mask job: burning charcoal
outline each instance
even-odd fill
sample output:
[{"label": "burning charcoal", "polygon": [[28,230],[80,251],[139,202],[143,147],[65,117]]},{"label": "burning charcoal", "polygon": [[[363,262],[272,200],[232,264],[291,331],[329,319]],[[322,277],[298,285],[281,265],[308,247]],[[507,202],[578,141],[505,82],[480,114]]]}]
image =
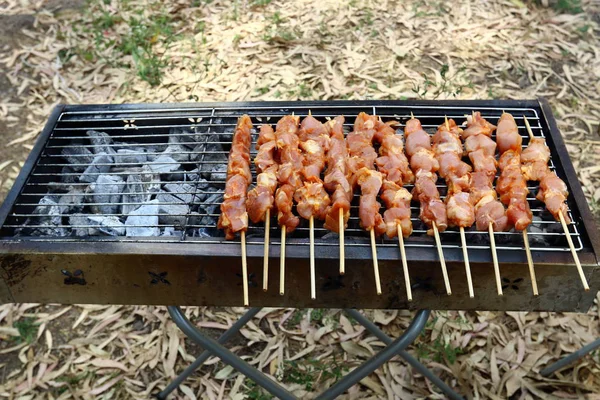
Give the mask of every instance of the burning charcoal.
[{"label": "burning charcoal", "polygon": [[69,216],[69,226],[71,224],[74,235],[79,237],[99,235],[99,231],[93,227],[88,227],[88,225],[91,225],[89,220],[87,216],[79,214],[74,214]]},{"label": "burning charcoal", "polygon": [[218,210],[223,200],[223,194],[219,194],[215,193],[216,194],[212,194],[200,205],[199,210],[200,213],[209,214],[213,214],[218,213]]},{"label": "burning charcoal", "polygon": [[164,185],[165,190],[185,203],[191,203],[195,190],[194,185],[190,184],[169,183]]},{"label": "burning charcoal", "polygon": [[203,127],[196,126],[191,128],[173,128],[170,130],[169,143],[179,143],[185,146],[191,150],[196,146],[196,143],[201,141],[206,137],[202,133],[207,127]]},{"label": "burning charcoal", "polygon": [[91,184],[89,188],[93,195],[93,203],[104,203],[102,204],[91,206],[93,212],[103,214],[113,214],[118,213],[120,204],[122,195],[125,184],[122,178],[116,175],[100,175],[95,183]]},{"label": "burning charcoal", "polygon": [[155,159],[151,164],[147,164],[150,168],[152,172],[159,174],[163,174],[172,172],[177,170],[180,168],[180,164],[175,160],[171,157],[167,155],[161,155]]},{"label": "burning charcoal", "polygon": [[[39,202],[33,212],[33,216],[27,219],[25,223],[25,227],[16,230],[16,235],[24,234],[32,236],[58,236],[60,237],[68,235],[68,230],[57,226],[62,224],[62,217],[59,206],[54,198],[50,196],[44,196]],[[38,225],[35,227],[28,228],[27,225]]]},{"label": "burning charcoal", "polygon": [[76,165],[70,166],[74,171],[80,172],[84,171],[86,167],[83,164],[89,165],[93,162],[94,156],[86,147],[82,146],[75,147],[64,147],[61,153],[66,160],[67,161],[72,164],[80,164]]},{"label": "burning charcoal", "polygon": [[89,215],[74,214],[69,217],[69,224],[73,226],[73,231],[76,236],[93,236],[103,234],[110,236],[120,236],[125,234],[125,228],[123,223],[118,218],[113,216]]},{"label": "burning charcoal", "polygon": [[147,193],[158,193],[161,191],[160,176],[153,172],[149,165],[144,165],[141,170],[141,178],[144,185],[144,191]]},{"label": "burning charcoal", "polygon": [[138,208],[130,213],[125,222],[126,228],[126,236],[138,236],[142,237],[153,236],[158,236],[160,233],[158,226],[159,201],[154,200],[142,205]]},{"label": "burning charcoal", "polygon": [[165,227],[163,231],[160,236],[165,237],[181,237],[182,233],[183,232],[179,230],[175,230],[174,227]]},{"label": "burning charcoal", "polygon": [[[69,166],[64,166],[61,171],[60,173],[61,177],[61,181],[66,184],[77,183],[79,178],[78,174],[75,173],[79,172]],[[60,186],[60,183],[56,183],[59,184]]]},{"label": "burning charcoal", "polygon": [[227,176],[227,165],[225,164],[209,164],[210,170],[210,174],[206,177],[211,180],[209,181],[216,182],[223,182],[226,180]]},{"label": "burning charcoal", "polygon": [[75,186],[70,188],[69,192],[60,196],[59,201],[60,210],[62,214],[68,214],[81,212],[84,206],[85,194],[81,186]]},{"label": "burning charcoal", "polygon": [[111,165],[114,161],[112,157],[105,153],[98,153],[94,158],[92,162],[86,169],[83,174],[79,178],[80,181],[90,183],[96,182],[100,174],[110,171]]},{"label": "burning charcoal", "polygon": [[[159,215],[159,223],[164,224],[179,226],[184,226],[186,221],[186,216],[189,211],[189,207],[176,197],[167,193],[161,193],[156,197],[160,203],[159,208],[159,214],[169,214],[167,215]],[[180,203],[182,204],[175,204]]]},{"label": "burning charcoal", "polygon": [[532,223],[528,228],[528,237],[531,247],[541,247],[548,246],[548,243],[546,239],[546,236],[537,234],[542,233],[546,232],[543,228],[549,226],[541,224],[542,218],[538,216],[533,216]]},{"label": "burning charcoal", "polygon": [[90,141],[94,147],[91,148],[95,154],[99,154],[104,153],[112,155],[116,154],[116,153],[112,145],[113,141],[111,137],[106,133],[92,130],[90,130],[85,133],[90,139]]},{"label": "burning charcoal", "polygon": [[[140,174],[134,174],[128,176],[125,188],[123,193],[123,197],[122,214],[128,215],[132,211],[136,209],[141,204],[147,202],[150,198],[150,194],[146,194],[145,186],[142,181],[142,178]],[[134,204],[127,204],[132,203]]]},{"label": "burning charcoal", "polygon": [[188,162],[190,159],[190,150],[184,146],[179,144],[170,144],[163,153],[178,162]]},{"label": "burning charcoal", "polygon": [[115,164],[124,164],[122,163],[131,164],[143,164],[147,162],[148,158],[144,151],[136,149],[135,150],[131,149],[119,149],[113,157],[114,157]]},{"label": "burning charcoal", "polygon": [[190,156],[191,159],[197,161],[214,161],[227,162],[227,155],[221,144],[217,143],[208,142],[198,144],[193,150],[194,153]]}]

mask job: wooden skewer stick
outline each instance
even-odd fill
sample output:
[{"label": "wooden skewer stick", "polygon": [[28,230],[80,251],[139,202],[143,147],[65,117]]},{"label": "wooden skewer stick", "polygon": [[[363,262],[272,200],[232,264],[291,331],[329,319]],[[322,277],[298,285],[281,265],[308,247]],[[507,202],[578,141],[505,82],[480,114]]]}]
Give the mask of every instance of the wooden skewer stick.
[{"label": "wooden skewer stick", "polygon": [[314,218],[311,214],[309,221],[309,227],[310,249],[310,269],[311,291],[311,299],[316,299],[315,266],[314,242]]},{"label": "wooden skewer stick", "polygon": [[538,290],[536,277],[531,252],[528,239],[527,231],[526,228],[523,232],[523,237],[525,248],[529,269],[531,279],[532,283],[532,288],[534,296],[538,296],[539,294]]},{"label": "wooden skewer stick", "polygon": [[474,292],[471,273],[469,260],[466,242],[464,227],[460,227],[460,233],[462,245],[463,255],[467,280],[468,285],[469,295],[472,299],[474,296]]},{"label": "wooden skewer stick", "polygon": [[247,257],[246,256],[246,238],[245,231],[241,231],[241,242],[242,264],[243,290],[244,306],[249,306],[248,285]]},{"label": "wooden skewer stick", "polygon": [[451,295],[452,293],[448,276],[447,269],[443,252],[441,245],[441,242],[438,229],[436,225],[432,223],[432,228],[434,232],[435,239],[441,266],[442,268],[443,277],[446,289],[448,295]]},{"label": "wooden skewer stick", "polygon": [[414,115],[412,111],[410,112],[411,118],[412,119],[414,119]]},{"label": "wooden skewer stick", "polygon": [[281,227],[281,239],[280,262],[280,295],[284,295],[285,291],[285,253],[286,231],[286,227],[285,225]]},{"label": "wooden skewer stick", "polygon": [[445,114],[445,122],[446,128],[449,132],[450,131],[449,122],[447,117]]},{"label": "wooden skewer stick", "polygon": [[370,232],[371,244],[373,263],[374,272],[375,278],[377,296],[382,294],[379,271],[377,256],[376,244],[375,239],[375,234],[374,229],[371,229]]},{"label": "wooden skewer stick", "polygon": [[407,262],[401,225],[397,223],[398,239],[401,256],[401,258],[403,269],[404,277],[408,301],[412,301],[412,293],[410,279]]},{"label": "wooden skewer stick", "polygon": [[531,128],[529,123],[526,117],[523,115],[524,122],[526,126],[530,139],[533,139],[534,137],[534,135]]},{"label": "wooden skewer stick", "polygon": [[489,233],[490,239],[490,247],[492,252],[492,256],[494,268],[497,290],[498,295],[503,295],[502,285],[498,260],[494,234],[492,221],[488,226]]},{"label": "wooden skewer stick", "polygon": [[263,269],[263,291],[267,292],[268,288],[268,281],[269,259],[269,252],[270,230],[270,209],[267,208],[265,218],[265,234],[264,238]]},{"label": "wooden skewer stick", "polygon": [[585,276],[578,256],[571,238],[569,230],[562,212],[559,213],[560,221],[563,227],[564,232],[570,248],[581,280],[585,291],[590,291],[589,286],[587,280]]},{"label": "wooden skewer stick", "polygon": [[340,275],[344,275],[345,273],[345,250],[344,227],[344,221],[343,210],[341,207],[339,210],[339,229],[340,251]]}]

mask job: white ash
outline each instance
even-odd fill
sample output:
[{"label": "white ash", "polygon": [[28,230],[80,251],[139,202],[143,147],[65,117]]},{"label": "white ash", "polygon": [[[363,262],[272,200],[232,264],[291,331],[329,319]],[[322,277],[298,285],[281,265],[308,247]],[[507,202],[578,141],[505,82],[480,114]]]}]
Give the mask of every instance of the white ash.
[{"label": "white ash", "polygon": [[74,214],[69,217],[69,224],[73,226],[73,232],[75,236],[93,236],[101,234],[112,236],[121,236],[125,234],[125,226],[116,216],[88,215]]},{"label": "white ash", "polygon": [[189,206],[173,195],[166,193],[160,193],[157,197],[159,203],[159,221],[161,224],[178,226],[182,227],[186,224],[187,215],[189,211]]},{"label": "white ash", "polygon": [[210,168],[210,175],[206,177],[208,178],[213,182],[223,182],[226,180],[227,174],[227,165],[225,164],[212,164]]},{"label": "white ash", "polygon": [[125,183],[121,177],[117,175],[100,175],[95,183],[91,184],[89,187],[90,192],[93,193],[92,198],[94,203],[104,203],[102,204],[95,204],[91,206],[93,212],[103,214],[115,214],[119,212],[119,205],[116,203],[120,203],[125,184]]},{"label": "white ash", "polygon": [[163,237],[180,237],[184,234],[183,233],[181,230],[177,230],[173,227],[165,227],[163,231],[160,236]]},{"label": "white ash", "polygon": [[193,149],[197,142],[202,141],[206,136],[202,133],[205,131],[206,127],[195,126],[191,128],[173,128],[170,130],[169,143],[178,143],[182,144],[190,149]]},{"label": "white ash", "polygon": [[194,196],[195,190],[195,186],[191,184],[183,183],[185,184],[177,183],[168,183],[163,186],[165,190],[185,203],[191,203]]},{"label": "white ash", "polygon": [[160,175],[153,172],[149,165],[145,165],[141,168],[140,175],[144,184],[144,188],[145,192],[150,193],[157,193],[161,191],[161,187],[160,180],[161,182]]},{"label": "white ash", "polygon": [[170,173],[179,169],[181,165],[175,160],[171,157],[163,154],[155,159],[152,163],[147,164],[151,171],[158,174],[163,174]]},{"label": "white ash", "polygon": [[[58,226],[62,224],[62,218],[61,209],[54,197],[48,196],[44,196],[38,203],[32,214],[34,215],[27,219],[24,227],[16,230],[15,232],[17,236],[23,235],[42,236],[57,236],[62,237],[68,235],[68,229]],[[27,225],[39,225],[36,227],[27,227]]]},{"label": "white ash", "polygon": [[103,153],[110,154],[115,154],[116,152],[112,146],[113,142],[112,138],[106,133],[93,130],[90,130],[86,132],[87,137],[88,136],[91,143],[93,145],[92,150],[95,154],[99,154]]},{"label": "white ash", "polygon": [[99,153],[94,158],[92,162],[86,169],[83,174],[79,177],[79,181],[83,182],[92,183],[98,179],[99,175],[107,172],[111,169],[111,165],[115,160],[109,155],[105,153]]},{"label": "white ash", "polygon": [[61,195],[58,201],[60,208],[60,212],[63,214],[69,214],[81,212],[84,206],[84,203],[86,196],[85,192],[81,186],[72,186],[67,193]]},{"label": "white ash", "polygon": [[[79,176],[78,171],[69,166],[64,166],[61,170],[60,175],[61,173],[61,181],[66,184],[69,184],[79,182]],[[60,186],[60,183],[56,183],[59,184]]]},{"label": "white ash", "polygon": [[113,156],[115,164],[143,164],[148,161],[148,157],[143,149],[118,149],[115,155]]},{"label": "white ash", "polygon": [[146,187],[143,183],[142,178],[140,174],[133,174],[128,176],[123,193],[122,202],[124,203],[122,206],[122,213],[126,215],[137,208],[141,204],[150,200],[151,194],[146,192]]},{"label": "white ash", "polygon": [[188,162],[190,159],[190,150],[184,146],[179,144],[171,144],[164,150],[163,154],[169,156],[178,162]]},{"label": "white ash", "polygon": [[61,153],[65,160],[72,164],[82,164],[80,165],[73,165],[69,167],[75,171],[80,172],[85,171],[87,165],[91,164],[94,159],[94,155],[85,147],[83,145],[75,147],[64,147]]},{"label": "white ash", "polygon": [[159,204],[158,200],[153,200],[148,203],[142,205],[134,211],[130,212],[125,222],[126,230],[126,236],[142,237],[157,236],[161,233],[158,227],[158,222]]}]

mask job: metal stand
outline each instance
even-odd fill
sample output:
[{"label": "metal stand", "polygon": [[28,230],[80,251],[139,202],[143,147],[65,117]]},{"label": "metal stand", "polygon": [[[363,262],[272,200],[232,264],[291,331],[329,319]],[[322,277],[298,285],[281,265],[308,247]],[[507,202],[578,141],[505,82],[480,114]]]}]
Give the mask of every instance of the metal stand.
[{"label": "metal stand", "polygon": [[[155,396],[159,399],[166,399],[170,393],[174,390],[212,355],[219,357],[224,363],[230,365],[270,393],[278,399],[287,400],[296,400],[296,397],[286,390],[273,379],[250,365],[222,345],[226,342],[260,311],[260,308],[252,308],[216,341],[201,334],[185,316],[181,309],[176,306],[169,306],[168,311],[177,326],[191,339],[206,350],[160,393]],[[374,324],[357,311],[352,309],[346,309],[345,312],[366,328],[371,333],[388,345],[383,350],[350,372],[334,385],[316,398],[322,400],[334,399],[395,356],[399,355],[421,374],[430,380],[445,394],[452,399],[463,399],[423,365],[404,350],[414,341],[424,328],[430,314],[430,310],[420,310],[404,333],[398,338],[394,340],[387,336]]]},{"label": "metal stand", "polygon": [[547,377],[557,371],[582,358],[597,348],[600,348],[600,339],[598,339],[593,342],[585,346],[571,354],[541,370],[540,373],[542,376]]}]

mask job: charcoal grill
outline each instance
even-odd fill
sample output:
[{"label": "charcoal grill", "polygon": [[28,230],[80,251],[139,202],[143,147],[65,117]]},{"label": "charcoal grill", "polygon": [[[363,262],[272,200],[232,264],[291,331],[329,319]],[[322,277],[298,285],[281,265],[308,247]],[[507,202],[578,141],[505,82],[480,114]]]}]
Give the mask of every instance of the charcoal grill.
[{"label": "charcoal grill", "polygon": [[[248,113],[257,127],[261,123],[275,124],[279,118],[292,112],[302,117],[311,114],[322,121],[344,114],[348,130],[359,111],[379,115],[385,121],[394,119],[403,124],[413,113],[430,133],[447,117],[462,123],[474,109],[494,123],[504,110],[515,116],[526,146],[529,139],[522,116],[529,120],[535,136],[544,136],[551,150],[551,167],[569,185],[569,230],[592,291],[584,293],[562,228],[534,197],[538,187],[531,184],[530,204],[535,220],[529,232],[540,296],[532,294],[522,236],[512,232],[495,234],[505,296],[497,296],[488,233],[467,230],[467,240],[476,297],[469,298],[458,230],[450,229],[440,234],[454,294],[446,296],[434,242],[418,218],[418,203],[412,203],[413,235],[404,241],[411,276],[414,302],[407,302],[396,240],[378,239],[377,247],[383,294],[377,297],[372,272],[369,236],[358,227],[356,197],[346,235],[346,275],[338,275],[338,237],[317,226],[315,237],[317,284],[317,300],[310,300],[308,224],[306,220],[287,240],[286,294],[280,297],[278,268],[269,268],[270,291],[261,291],[264,226],[251,224],[247,234],[247,248],[251,305],[264,306],[435,309],[587,311],[600,285],[598,274],[599,236],[548,103],[543,100],[512,101],[373,101],[299,102],[132,105],[61,105],[55,109],[0,210],[0,300],[4,302],[36,302],[205,305],[224,306],[241,305],[240,241],[226,241],[216,226],[225,179],[224,167],[237,117]],[[279,262],[279,227],[272,221],[270,254],[273,263]],[[127,212],[152,199],[151,205],[138,210],[136,218],[126,222]],[[445,195],[446,185],[439,181],[440,192]]]}]

